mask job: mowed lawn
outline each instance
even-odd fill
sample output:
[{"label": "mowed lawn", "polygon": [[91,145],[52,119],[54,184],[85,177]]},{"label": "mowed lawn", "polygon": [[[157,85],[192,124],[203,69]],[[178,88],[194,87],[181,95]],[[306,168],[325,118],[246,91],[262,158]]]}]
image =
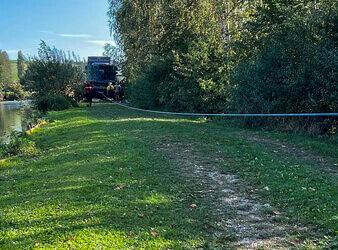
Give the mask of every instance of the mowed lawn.
[{"label": "mowed lawn", "polygon": [[291,226],[298,224],[311,228],[305,232],[290,231],[287,240],[289,247],[334,247],[337,230],[337,184],[335,175],[331,173],[337,165],[336,142],[307,137],[293,139],[288,135],[279,134],[272,137],[282,139],[318,154],[313,148],[320,147],[330,166],[331,172],[318,166],[311,157],[298,159],[251,139],[268,134],[232,128],[220,122],[203,119],[193,119],[141,113],[110,104],[96,104],[91,108],[82,107],[65,111],[48,113],[48,123],[36,131],[31,137],[36,143],[39,154],[17,156],[0,162],[0,249],[36,248],[75,249],[83,248],[140,249],[232,248],[236,237],[215,225],[217,214],[211,211],[211,200],[205,198],[197,192],[201,189],[200,181],[184,173],[181,166],[160,148],[173,142],[185,145],[194,144],[199,152],[192,153],[201,157],[215,154],[222,155],[221,172],[234,174],[243,180],[243,193],[256,190],[255,196],[263,203],[270,203],[274,211],[280,213],[278,220]]}]

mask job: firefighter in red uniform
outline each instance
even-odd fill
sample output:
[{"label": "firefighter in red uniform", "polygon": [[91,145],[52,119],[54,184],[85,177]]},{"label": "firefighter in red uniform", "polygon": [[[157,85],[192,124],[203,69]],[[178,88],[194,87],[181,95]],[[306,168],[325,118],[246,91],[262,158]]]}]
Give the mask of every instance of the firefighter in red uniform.
[{"label": "firefighter in red uniform", "polygon": [[86,100],[88,102],[87,107],[89,106],[90,107],[92,106],[93,90],[93,86],[90,82],[86,82],[85,84]]}]

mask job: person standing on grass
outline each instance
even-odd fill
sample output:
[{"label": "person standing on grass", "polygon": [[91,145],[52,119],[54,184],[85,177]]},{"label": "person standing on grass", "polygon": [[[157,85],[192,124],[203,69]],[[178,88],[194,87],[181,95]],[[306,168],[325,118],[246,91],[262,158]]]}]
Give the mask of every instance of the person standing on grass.
[{"label": "person standing on grass", "polygon": [[92,106],[93,90],[93,85],[88,81],[87,83],[86,81],[85,88],[86,96],[87,108],[88,106],[90,107]]},{"label": "person standing on grass", "polygon": [[107,88],[107,94],[110,99],[115,99],[115,94],[114,87],[110,81]]},{"label": "person standing on grass", "polygon": [[120,101],[120,93],[121,87],[118,83],[114,86],[115,94],[116,99],[114,100],[119,101]]},{"label": "person standing on grass", "polygon": [[123,100],[124,95],[125,91],[125,80],[124,78],[121,82],[120,87],[121,85],[120,94],[120,100]]}]

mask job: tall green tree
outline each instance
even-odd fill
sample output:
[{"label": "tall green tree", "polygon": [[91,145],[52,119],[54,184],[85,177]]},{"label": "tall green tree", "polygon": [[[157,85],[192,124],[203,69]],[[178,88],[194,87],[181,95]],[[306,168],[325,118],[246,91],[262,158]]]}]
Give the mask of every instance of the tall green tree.
[{"label": "tall green tree", "polygon": [[5,51],[0,50],[0,91],[2,91],[7,90],[12,82],[12,73],[10,61],[8,55]]},{"label": "tall green tree", "polygon": [[322,1],[304,0],[193,0],[146,0],[142,1],[122,0],[111,0],[108,13],[112,31],[119,47],[123,50],[125,57],[123,70],[128,80],[127,89],[132,102],[141,107],[162,106],[172,110],[182,110],[204,112],[237,112],[241,113],[288,112],[331,112],[336,110],[338,97],[337,84],[337,1],[331,0]]},{"label": "tall green tree", "polygon": [[[298,1],[264,0],[261,8],[257,9],[254,20],[247,24],[247,28],[258,38],[257,42],[249,44],[249,39],[244,39],[243,45],[251,44],[245,48],[248,56],[239,60],[238,65],[234,70],[232,76],[231,105],[232,111],[242,113],[277,113],[336,112],[338,105],[338,87],[337,80],[338,54],[336,49],[337,39],[334,29],[337,18],[337,1]],[[295,123],[294,127],[307,127],[317,132],[333,131],[337,124],[334,119],[317,118],[311,121],[299,119]]]},{"label": "tall green tree", "polygon": [[123,65],[124,61],[124,55],[123,51],[120,47],[107,43],[106,45],[105,43],[104,49],[103,56],[110,57],[112,61],[116,66],[120,67]]},{"label": "tall green tree", "polygon": [[18,77],[21,79],[23,77],[24,71],[25,60],[23,54],[21,50],[18,52],[17,65]]},{"label": "tall green tree", "polygon": [[[141,87],[132,85],[148,81],[154,91],[151,95],[155,95],[154,104],[161,105],[174,109],[197,111],[203,111],[212,110],[216,112],[224,108],[226,89],[229,82],[229,76],[232,59],[230,55],[236,54],[235,49],[232,45],[239,36],[238,31],[254,9],[254,3],[260,1],[250,1],[251,5],[245,1],[231,0],[225,1],[209,0],[187,1],[174,0],[136,1],[121,0],[111,2],[109,14],[112,29],[119,46],[123,48],[125,55],[124,72],[129,80],[131,92],[136,91]],[[148,74],[158,75],[161,79],[156,79]]]}]

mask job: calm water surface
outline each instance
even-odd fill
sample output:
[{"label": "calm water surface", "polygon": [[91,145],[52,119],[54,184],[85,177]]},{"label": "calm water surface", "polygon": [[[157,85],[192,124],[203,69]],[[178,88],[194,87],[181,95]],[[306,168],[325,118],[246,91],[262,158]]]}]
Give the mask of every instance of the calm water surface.
[{"label": "calm water surface", "polygon": [[21,122],[22,118],[22,110],[25,104],[24,102],[0,102],[0,143],[6,141],[7,137],[13,130],[21,132],[22,130]]}]

